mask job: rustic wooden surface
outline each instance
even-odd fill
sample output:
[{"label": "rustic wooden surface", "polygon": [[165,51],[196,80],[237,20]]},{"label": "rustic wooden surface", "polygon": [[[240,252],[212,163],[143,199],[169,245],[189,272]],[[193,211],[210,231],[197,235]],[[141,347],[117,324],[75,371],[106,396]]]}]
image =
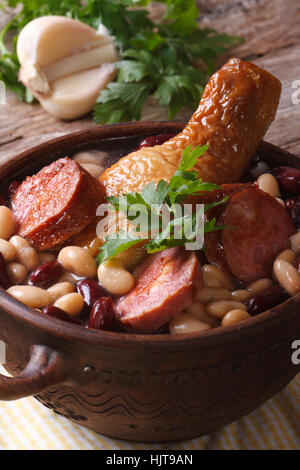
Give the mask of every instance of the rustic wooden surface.
[{"label": "rustic wooden surface", "polygon": [[[292,83],[296,80],[300,80],[300,5],[299,0],[222,0],[197,0],[203,14],[199,22],[204,26],[209,26],[221,31],[242,36],[246,41],[230,53],[250,60],[274,73],[282,81],[283,91],[276,120],[267,134],[266,139],[300,156],[300,131],[299,126],[300,104],[292,104],[292,95],[296,90],[292,88]],[[37,104],[29,105],[19,102],[13,94],[8,91],[6,105],[0,105],[0,157],[1,161],[10,159],[17,153],[45,140],[76,130],[88,127],[93,124],[90,116],[71,122],[59,121],[49,115]],[[167,120],[167,114],[165,110],[159,107],[154,100],[149,100],[142,119],[149,120]],[[185,111],[176,116],[177,120],[186,120],[192,112]],[[7,22],[9,15],[2,12],[0,16],[0,28]],[[153,14],[157,15],[160,5],[154,8]]]}]

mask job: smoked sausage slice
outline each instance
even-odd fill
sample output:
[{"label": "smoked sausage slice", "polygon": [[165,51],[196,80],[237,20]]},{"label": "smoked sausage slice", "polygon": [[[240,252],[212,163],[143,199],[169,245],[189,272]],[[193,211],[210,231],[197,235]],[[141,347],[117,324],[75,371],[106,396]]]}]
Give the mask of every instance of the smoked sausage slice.
[{"label": "smoked sausage slice", "polygon": [[255,281],[262,278],[271,276],[273,263],[277,255],[289,246],[289,237],[296,232],[295,227],[291,219],[286,211],[275,198],[257,188],[249,188],[233,196],[224,214],[224,224],[230,228],[223,229],[222,236],[222,242],[226,261],[232,273],[239,279],[247,283]]},{"label": "smoked sausage slice", "polygon": [[[236,194],[242,191],[251,187],[256,187],[256,184],[251,182],[244,183],[223,184],[218,187],[220,188],[210,191],[199,192],[199,193],[187,197],[184,202],[194,204],[198,203],[199,204],[209,204],[220,201],[226,197],[232,198]],[[223,206],[216,206],[222,210]],[[212,210],[215,211],[215,209]]]},{"label": "smoked sausage slice", "polygon": [[[191,196],[186,199],[185,203],[198,204],[209,204],[221,201],[226,197],[230,199],[236,194],[250,187],[256,187],[255,183],[248,182],[250,183],[244,183],[224,184],[219,187],[221,188],[212,191],[208,191]],[[204,245],[205,255],[209,262],[218,266],[229,274],[231,274],[224,256],[224,252],[221,240],[222,232],[220,231],[214,231],[205,234],[205,241]],[[229,202],[229,201],[207,211],[205,215],[206,220],[211,220],[214,216],[216,219],[218,224],[223,224],[223,218],[224,212]]]},{"label": "smoked sausage slice", "polygon": [[186,251],[182,248],[172,248],[150,255],[146,261],[138,268],[134,274],[136,280],[136,284],[133,290],[128,294],[118,299],[116,303],[116,310],[119,318],[125,327],[135,332],[144,333],[154,333],[174,316],[184,310],[193,300],[197,289],[203,287],[201,268],[194,252]]},{"label": "smoked sausage slice", "polygon": [[18,234],[27,239],[39,250],[46,250],[62,243],[85,228],[96,217],[96,209],[104,200],[104,190],[100,183],[76,162],[68,158],[62,158],[47,166],[34,176],[29,177],[21,184],[12,197],[12,209],[18,224]]}]

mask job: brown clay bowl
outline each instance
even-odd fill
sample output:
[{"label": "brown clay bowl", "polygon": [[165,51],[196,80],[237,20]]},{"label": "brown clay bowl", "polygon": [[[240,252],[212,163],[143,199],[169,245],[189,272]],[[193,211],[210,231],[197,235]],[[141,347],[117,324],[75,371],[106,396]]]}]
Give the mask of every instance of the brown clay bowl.
[{"label": "brown clay bowl", "polygon": [[[113,437],[138,441],[168,441],[188,438],[211,432],[245,415],[265,402],[289,383],[300,369],[292,363],[292,342],[300,337],[300,294],[273,309],[235,326],[217,329],[204,333],[178,336],[156,335],[138,335],[104,332],[90,330],[41,315],[19,303],[0,289],[0,339],[7,343],[7,358],[6,369],[13,375],[12,379],[0,375],[0,400],[12,400],[32,395],[50,409],[88,428]],[[103,160],[106,167],[134,148],[142,137],[159,133],[176,133],[182,128],[182,124],[154,122],[98,127],[70,134],[40,145],[19,155],[10,163],[0,166],[0,184],[5,186],[5,182],[34,172],[49,162],[84,148],[101,149],[110,155]],[[263,141],[258,150],[259,155],[271,165],[286,164],[300,168],[300,161],[290,154]]]}]

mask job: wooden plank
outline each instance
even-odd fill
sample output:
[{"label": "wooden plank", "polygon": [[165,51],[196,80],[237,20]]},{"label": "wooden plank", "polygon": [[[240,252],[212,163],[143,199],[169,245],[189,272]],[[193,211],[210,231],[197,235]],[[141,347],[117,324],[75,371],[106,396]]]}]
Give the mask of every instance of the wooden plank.
[{"label": "wooden plank", "polygon": [[264,67],[279,78],[282,83],[282,93],[279,107],[276,118],[266,135],[266,139],[276,145],[281,146],[293,153],[300,156],[300,129],[299,125],[300,117],[300,104],[293,104],[292,100],[292,96],[295,90],[292,86],[293,82],[300,79],[300,71],[299,50],[299,46],[292,46],[277,51],[276,54],[272,53],[255,60],[257,64]]},{"label": "wooden plank", "polygon": [[[197,0],[203,14],[200,20],[201,26],[207,26],[232,34],[242,35],[245,39],[244,44],[238,46],[231,54],[250,59],[274,73],[283,82],[283,92],[276,120],[267,134],[267,139],[272,142],[300,155],[300,135],[298,130],[300,113],[300,105],[293,104],[291,98],[293,92],[292,85],[294,80],[300,80],[299,42],[300,36],[300,9],[299,0],[241,0],[226,0],[222,2],[218,0]],[[7,92],[7,105],[0,105],[0,161],[7,160],[17,153],[36,144],[56,136],[93,125],[91,116],[72,122],[59,121],[49,115],[37,104],[29,105],[19,102],[13,93]],[[150,99],[141,117],[145,120],[167,120],[167,112],[156,103],[154,99]],[[179,120],[187,120],[192,111],[184,110],[175,118]],[[154,17],[161,13],[162,6],[158,4],[151,9]],[[7,21],[8,15],[0,14],[0,27]]]},{"label": "wooden plank", "polygon": [[299,0],[224,0],[221,2],[218,0],[198,0],[199,6],[204,15],[201,21],[202,25],[213,27],[218,30],[230,34],[236,34],[242,36],[246,41],[232,52],[243,58],[250,58],[254,56],[266,54],[277,49],[280,49],[295,44],[299,44],[300,32],[300,7]]}]

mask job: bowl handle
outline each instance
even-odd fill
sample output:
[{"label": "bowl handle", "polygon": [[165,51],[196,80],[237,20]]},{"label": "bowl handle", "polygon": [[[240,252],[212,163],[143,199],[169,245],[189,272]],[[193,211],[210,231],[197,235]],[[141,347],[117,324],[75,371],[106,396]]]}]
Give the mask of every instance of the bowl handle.
[{"label": "bowl handle", "polygon": [[17,377],[7,377],[1,374],[0,375],[0,400],[14,400],[38,394],[48,389],[49,388],[62,383],[67,380],[69,373],[69,369],[62,353],[56,351],[46,346],[39,345],[35,345],[32,350],[31,357],[24,370]]}]

